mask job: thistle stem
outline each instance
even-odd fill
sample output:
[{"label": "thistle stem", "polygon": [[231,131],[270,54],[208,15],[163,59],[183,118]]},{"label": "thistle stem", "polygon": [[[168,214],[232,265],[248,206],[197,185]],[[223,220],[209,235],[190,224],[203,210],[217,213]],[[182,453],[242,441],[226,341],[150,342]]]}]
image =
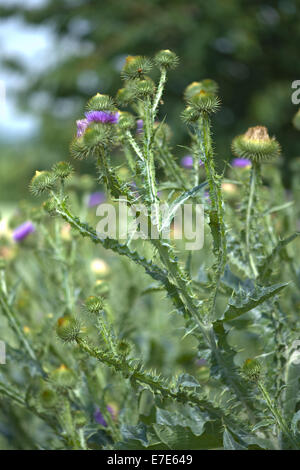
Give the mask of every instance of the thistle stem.
[{"label": "thistle stem", "polygon": [[254,161],[251,168],[250,183],[250,187],[248,203],[246,217],[246,247],[249,261],[253,274],[255,278],[259,275],[251,252],[250,241],[250,230],[251,216],[254,202],[254,198],[257,181],[257,172],[258,168],[256,163]]},{"label": "thistle stem", "polygon": [[287,424],[281,414],[272,401],[270,397],[268,392],[260,380],[258,383],[258,387],[262,394],[270,411],[272,414],[279,428],[286,437],[290,443],[293,449],[298,450],[300,446],[295,439]]}]

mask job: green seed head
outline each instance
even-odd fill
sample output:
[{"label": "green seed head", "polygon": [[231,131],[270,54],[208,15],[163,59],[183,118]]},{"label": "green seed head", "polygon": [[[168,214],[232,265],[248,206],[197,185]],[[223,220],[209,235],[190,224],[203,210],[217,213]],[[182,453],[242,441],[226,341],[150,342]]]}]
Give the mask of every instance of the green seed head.
[{"label": "green seed head", "polygon": [[244,134],[236,137],[233,141],[232,146],[232,150],[235,155],[241,158],[249,159],[255,162],[261,163],[272,160],[280,155],[280,146],[274,137],[270,139],[267,128],[263,126],[256,126],[248,129],[248,131]]}]

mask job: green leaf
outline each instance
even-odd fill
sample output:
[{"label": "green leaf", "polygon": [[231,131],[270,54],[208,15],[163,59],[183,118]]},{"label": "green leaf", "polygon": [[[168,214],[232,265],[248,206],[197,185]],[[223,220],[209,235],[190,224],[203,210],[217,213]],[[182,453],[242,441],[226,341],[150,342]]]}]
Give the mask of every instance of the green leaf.
[{"label": "green leaf", "polygon": [[180,374],[177,380],[177,386],[180,387],[180,386],[185,387],[192,387],[190,388],[200,387],[200,385],[196,378],[188,374]]},{"label": "green leaf", "polygon": [[190,190],[185,192],[178,197],[171,205],[167,214],[164,219],[161,230],[163,231],[165,229],[169,227],[172,220],[180,206],[186,202],[189,198],[193,197],[199,192],[206,187],[208,183],[204,182]]},{"label": "green leaf", "polygon": [[300,420],[300,410],[295,413],[291,422],[291,427],[292,431],[295,435],[298,434],[298,423]]},{"label": "green leaf", "polygon": [[225,450],[247,450],[247,448],[240,444],[236,441],[231,433],[225,428],[223,435],[223,445]]},{"label": "green leaf", "polygon": [[242,291],[237,294],[236,297],[229,299],[228,305],[225,311],[222,319],[226,321],[230,321],[251,310],[277,294],[289,284],[287,283],[281,283],[266,287],[260,287],[253,290],[248,293],[246,291]]}]

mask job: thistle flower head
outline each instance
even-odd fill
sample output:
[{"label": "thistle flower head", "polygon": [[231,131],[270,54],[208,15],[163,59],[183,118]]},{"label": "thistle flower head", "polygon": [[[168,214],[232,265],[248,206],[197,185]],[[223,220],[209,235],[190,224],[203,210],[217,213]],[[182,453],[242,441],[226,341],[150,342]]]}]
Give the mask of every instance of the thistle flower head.
[{"label": "thistle flower head", "polygon": [[119,112],[102,111],[92,110],[85,113],[86,119],[88,123],[89,124],[93,122],[99,123],[110,124],[114,124],[118,123],[119,117]]},{"label": "thistle flower head", "polygon": [[77,130],[77,136],[78,138],[82,136],[83,136],[84,133],[88,126],[88,122],[87,119],[76,120]]},{"label": "thistle flower head", "polygon": [[176,54],[173,52],[169,50],[161,50],[155,55],[154,60],[155,64],[160,68],[171,69],[175,68],[178,64],[179,60]]},{"label": "thistle flower head", "polygon": [[56,391],[49,387],[43,387],[39,395],[39,399],[41,403],[44,408],[53,408],[57,405],[58,401],[58,396]]},{"label": "thistle flower head", "polygon": [[13,232],[13,239],[17,242],[19,242],[25,239],[29,234],[34,232],[35,230],[35,228],[31,221],[26,221],[26,222],[17,227]]},{"label": "thistle flower head", "polygon": [[244,363],[242,369],[242,373],[246,379],[253,382],[257,382],[259,380],[261,373],[261,365],[259,361],[255,359],[247,359]]},{"label": "thistle flower head", "polygon": [[57,177],[56,176],[53,172],[43,171],[36,171],[36,172],[30,183],[29,188],[32,193],[36,196],[38,196],[43,193],[43,192],[48,191],[53,189],[55,185]]},{"label": "thistle flower head", "polygon": [[62,161],[57,163],[52,167],[52,171],[56,177],[63,179],[66,179],[71,176],[74,170],[72,166],[69,162]]},{"label": "thistle flower head", "polygon": [[103,310],[104,303],[102,298],[98,296],[91,296],[87,298],[85,302],[85,306],[89,312],[93,313],[97,313],[102,310]]},{"label": "thistle flower head", "polygon": [[215,113],[218,109],[220,106],[220,100],[214,93],[205,91],[203,89],[198,92],[199,93],[194,94],[191,98],[188,99],[188,103],[196,112],[203,113],[203,112],[208,113]]},{"label": "thistle flower head", "polygon": [[262,126],[256,126],[248,129],[246,133],[235,138],[232,143],[232,151],[237,157],[251,160],[253,162],[262,163],[274,159],[280,155],[280,146],[274,137],[270,138],[266,127]]},{"label": "thistle flower head", "polygon": [[90,111],[114,111],[115,109],[115,104],[113,98],[107,95],[98,93],[90,99],[87,104],[87,110]]},{"label": "thistle flower head", "polygon": [[110,126],[105,126],[101,123],[91,121],[83,136],[74,139],[71,143],[70,148],[70,152],[74,159],[86,159],[89,155],[93,155],[107,147],[112,144],[113,140],[113,133]]},{"label": "thistle flower head", "polygon": [[64,364],[61,364],[58,368],[52,371],[49,376],[50,380],[60,387],[72,387],[75,385],[76,381],[76,377],[75,373]]},{"label": "thistle flower head", "polygon": [[132,101],[134,97],[130,88],[131,87],[126,86],[123,88],[119,89],[116,95],[116,102],[120,105],[125,106]]},{"label": "thistle flower head", "polygon": [[194,96],[202,91],[213,94],[217,93],[218,89],[218,84],[213,80],[209,79],[205,79],[199,82],[193,82],[189,85],[186,88],[184,92],[184,97],[186,101],[188,101]]},{"label": "thistle flower head", "polygon": [[126,80],[143,79],[146,74],[151,70],[152,66],[151,60],[149,58],[141,56],[127,56],[126,61],[121,73],[123,79]]},{"label": "thistle flower head", "polygon": [[119,114],[119,118],[118,125],[121,130],[125,131],[134,128],[136,123],[135,124],[135,119],[133,115],[128,112],[120,112]]}]

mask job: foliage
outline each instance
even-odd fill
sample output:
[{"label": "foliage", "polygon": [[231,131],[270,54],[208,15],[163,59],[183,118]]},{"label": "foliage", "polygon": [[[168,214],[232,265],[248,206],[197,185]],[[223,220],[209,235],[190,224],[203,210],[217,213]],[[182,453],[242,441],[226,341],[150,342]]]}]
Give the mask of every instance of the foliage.
[{"label": "foliage", "polygon": [[[158,113],[170,69],[177,64],[177,57],[169,51],[162,51],[153,59],[131,55],[122,74],[124,91],[129,91],[125,119],[119,104],[111,97],[96,96],[89,100],[86,117],[78,122],[78,133],[71,146],[71,155],[94,160],[98,182],[106,187],[108,200],[115,205],[122,199],[133,211],[133,219],[140,216],[134,209],[137,203],[144,203],[146,225],[155,229],[159,237],[148,239],[100,237],[94,228],[98,219],[86,207],[85,198],[92,188],[72,172],[72,164],[60,162],[44,173],[37,172],[29,186],[35,194],[49,194],[41,208],[23,207],[21,215],[33,221],[37,229],[13,247],[8,240],[2,255],[0,292],[1,322],[7,347],[7,364],[2,366],[0,379],[1,413],[4,428],[0,428],[2,448],[70,449],[299,449],[299,358],[298,343],[299,269],[295,255],[299,242],[295,225],[297,213],[294,205],[286,202],[276,161],[265,163],[254,160],[251,168],[227,167],[225,175],[216,171],[211,119],[217,110],[217,87],[210,81],[186,89],[184,118],[190,139],[189,150],[194,160],[193,169],[183,169],[178,166],[169,139],[170,132],[166,120],[158,121]],[[187,251],[184,240],[174,237],[165,241],[164,226],[174,219],[175,210],[188,201],[205,205],[205,244],[202,249]],[[159,69],[159,78],[150,87],[146,86],[150,65]],[[158,208],[161,201],[169,202],[169,212],[161,218]],[[103,110],[103,102],[109,103],[109,110]],[[135,126],[142,119],[142,130]],[[105,260],[93,259],[100,254]]]}]

